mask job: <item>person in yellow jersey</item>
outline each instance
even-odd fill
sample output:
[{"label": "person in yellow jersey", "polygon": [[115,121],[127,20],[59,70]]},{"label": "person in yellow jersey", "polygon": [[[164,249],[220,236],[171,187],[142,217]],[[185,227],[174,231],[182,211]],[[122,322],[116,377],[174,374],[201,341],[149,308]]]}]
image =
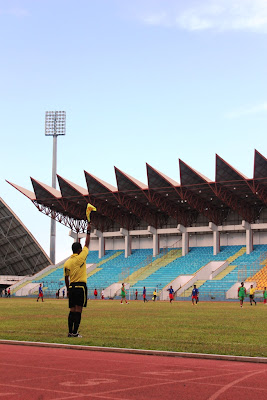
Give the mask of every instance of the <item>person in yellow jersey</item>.
[{"label": "person in yellow jersey", "polygon": [[253,288],[253,284],[251,284],[249,294],[250,301],[250,305],[252,306],[252,302],[256,303],[255,304],[255,307],[257,303],[256,302],[254,298],[255,294],[255,290],[257,289]]},{"label": "person in yellow jersey", "polygon": [[86,259],[89,252],[89,248],[91,227],[88,223],[87,229],[87,233],[84,247],[83,248],[79,242],[74,242],[72,245],[72,249],[73,253],[69,259],[64,263],[64,273],[70,310],[68,318],[68,326],[69,330],[68,337],[82,337],[78,331],[81,320],[82,308],[87,306],[87,286]]}]

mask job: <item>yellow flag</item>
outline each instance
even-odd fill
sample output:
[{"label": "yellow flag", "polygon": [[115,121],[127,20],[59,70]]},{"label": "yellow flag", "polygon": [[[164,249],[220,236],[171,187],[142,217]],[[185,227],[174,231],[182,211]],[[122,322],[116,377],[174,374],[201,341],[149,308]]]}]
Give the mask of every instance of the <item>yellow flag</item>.
[{"label": "yellow flag", "polygon": [[86,216],[89,223],[90,221],[90,217],[91,211],[97,211],[95,207],[89,203],[87,205],[86,212]]}]

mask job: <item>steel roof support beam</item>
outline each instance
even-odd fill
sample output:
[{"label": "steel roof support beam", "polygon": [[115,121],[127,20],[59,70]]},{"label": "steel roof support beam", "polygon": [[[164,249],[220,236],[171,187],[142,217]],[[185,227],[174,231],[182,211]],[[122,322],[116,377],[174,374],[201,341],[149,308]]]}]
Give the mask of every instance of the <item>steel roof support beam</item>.
[{"label": "steel roof support beam", "polygon": [[146,221],[149,225],[156,227],[157,227],[158,223],[159,223],[157,215],[150,210],[149,207],[146,207],[141,204],[123,193],[118,193],[117,197],[120,204],[127,209],[132,213],[142,220]]},{"label": "steel roof support beam", "polygon": [[[117,222],[119,226],[121,226],[126,229],[131,229],[135,227],[139,221],[136,219],[134,215],[130,215],[126,213],[128,212],[122,213],[124,212],[119,209],[119,207],[115,207],[107,202],[94,197],[95,196],[90,196],[90,199],[92,199],[92,203],[96,206],[97,210],[97,214],[98,213],[102,214],[107,217],[112,221],[113,221]],[[106,229],[101,229],[99,230],[103,231]]]},{"label": "steel roof support beam", "polygon": [[248,182],[248,185],[255,196],[257,196],[266,206],[267,204],[267,187],[262,184],[256,180],[253,179],[252,182]]},{"label": "steel roof support beam", "polygon": [[209,221],[211,221],[218,225],[222,222],[222,218],[218,209],[213,206],[211,202],[204,201],[201,197],[196,196],[193,192],[188,189],[184,187],[182,189],[182,197],[183,201],[187,203],[190,207],[194,209],[199,213],[207,217]]},{"label": "steel roof support beam", "polygon": [[[85,232],[88,224],[86,219],[84,207],[78,206],[73,203],[71,204],[71,208],[70,213],[72,217],[62,214],[62,212],[52,210],[50,207],[40,204],[36,201],[33,201],[34,205],[36,206],[38,210],[51,218],[53,218],[58,222],[66,226],[75,232],[80,233]],[[94,215],[93,225],[102,231],[108,230],[112,225],[114,223],[103,215],[101,215],[101,207],[98,203],[99,212]],[[66,211],[70,211],[66,207]]]},{"label": "steel roof support beam", "polygon": [[170,202],[167,198],[161,195],[153,190],[149,190],[149,195],[150,193],[149,200],[150,202],[155,205],[178,223],[179,222],[186,226],[187,226],[188,222],[188,213],[185,212],[185,210],[178,206],[176,206]]},{"label": "steel roof support beam", "polygon": [[[9,239],[8,233],[6,233],[0,228],[0,232],[5,239],[6,239],[8,243],[8,247],[6,251],[5,257],[3,259],[5,267],[11,272],[12,272],[16,275],[20,271],[16,271],[9,265],[8,265],[6,261],[9,254],[9,248],[11,248],[13,253],[15,256],[13,257],[19,257],[19,259],[21,259],[22,264],[24,264],[26,268],[26,270],[30,270],[33,274],[33,270],[31,266],[31,265],[28,264],[22,256],[21,253],[14,245]],[[8,261],[10,261],[10,257],[8,257]]]},{"label": "steel roof support beam", "polygon": [[68,227],[72,230],[78,233],[84,232],[86,229],[87,225],[87,221],[83,220],[78,220],[74,218],[68,217],[70,216],[65,216],[61,213],[53,210],[51,210],[51,208],[38,203],[37,201],[33,201],[34,205],[36,206],[39,211],[48,216],[51,218],[53,218],[58,222]]},{"label": "steel roof support beam", "polygon": [[213,190],[216,196],[224,203],[233,210],[237,212],[242,218],[251,223],[255,220],[257,216],[255,212],[255,208],[252,207],[247,203],[227,189],[220,184],[216,183],[213,188]]}]

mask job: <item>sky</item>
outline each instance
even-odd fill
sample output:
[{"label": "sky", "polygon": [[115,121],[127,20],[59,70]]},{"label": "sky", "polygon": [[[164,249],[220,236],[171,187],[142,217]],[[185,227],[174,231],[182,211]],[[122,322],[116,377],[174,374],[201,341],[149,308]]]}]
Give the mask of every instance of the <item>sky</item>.
[{"label": "sky", "polygon": [[[52,185],[52,138],[44,135],[45,111],[66,110],[66,136],[58,138],[57,174],[86,188],[84,170],[116,186],[114,166],[147,184],[146,162],[176,181],[180,181],[178,163],[179,158],[209,178],[215,181],[215,157],[216,153],[249,178],[253,176],[254,148],[267,157],[266,131],[267,127],[267,0],[28,0],[0,0],[0,126],[1,146],[0,169],[0,195],[22,221],[49,255],[50,219],[39,212],[29,200],[6,182],[10,181],[32,191],[30,176],[48,185]],[[69,236],[69,229],[57,223],[56,262],[69,256],[72,240]]]}]

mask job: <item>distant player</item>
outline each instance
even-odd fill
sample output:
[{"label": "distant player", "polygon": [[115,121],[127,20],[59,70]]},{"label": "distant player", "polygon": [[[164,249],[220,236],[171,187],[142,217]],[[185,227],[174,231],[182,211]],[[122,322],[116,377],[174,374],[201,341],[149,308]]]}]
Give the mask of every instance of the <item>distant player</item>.
[{"label": "distant player", "polygon": [[169,291],[169,300],[171,304],[174,298],[174,289],[172,287],[171,285],[169,289],[166,290]]},{"label": "distant player", "polygon": [[64,300],[65,294],[65,289],[62,290],[62,296]]},{"label": "distant player", "polygon": [[155,301],[157,297],[157,290],[155,289],[153,293],[153,295],[152,300]]},{"label": "distant player", "polygon": [[41,298],[43,303],[44,299],[43,301],[43,293],[42,286],[40,283],[38,290],[38,294],[37,303],[40,297]]},{"label": "distant player", "polygon": [[199,291],[196,286],[197,285],[194,285],[191,296],[192,298],[192,305],[197,305],[198,301]]},{"label": "distant player", "polygon": [[252,302],[256,303],[255,304],[255,307],[257,303],[256,302],[254,298],[255,294],[255,287],[254,289],[252,284],[251,283],[249,295],[250,300],[250,304],[252,307]]},{"label": "distant player", "polygon": [[69,306],[70,310],[68,318],[68,328],[69,330],[68,337],[82,337],[78,331],[81,319],[82,309],[87,306],[87,284],[86,261],[87,256],[89,252],[90,234],[91,228],[89,223],[87,229],[87,233],[84,247],[83,248],[79,242],[74,242],[72,245],[72,249],[73,253],[69,259],[65,262],[64,267],[65,285],[66,283],[67,292],[69,300]]},{"label": "distant player", "polygon": [[104,288],[101,292],[101,299],[104,300]]},{"label": "distant player", "polygon": [[124,284],[125,283],[122,283],[121,292],[121,303],[122,305],[124,300],[127,305],[128,303],[126,299],[126,290]]},{"label": "distant player", "polygon": [[147,299],[146,296],[146,289],[144,285],[143,290],[143,299],[144,303],[149,301]]},{"label": "distant player", "polygon": [[97,298],[98,293],[96,288],[95,287],[94,294],[96,300]]},{"label": "distant player", "polygon": [[266,306],[267,302],[267,288],[265,287],[264,286],[263,296],[264,300],[264,303]]},{"label": "distant player", "polygon": [[8,289],[7,293],[7,297],[11,298],[10,297],[11,295],[11,291],[9,287]]},{"label": "distant player", "polygon": [[242,309],[243,305],[244,299],[246,295],[246,288],[244,286],[244,282],[241,282],[241,285],[238,289],[238,295],[240,302],[240,306]]},{"label": "distant player", "polygon": [[138,290],[136,288],[135,295],[135,300],[138,300]]}]

